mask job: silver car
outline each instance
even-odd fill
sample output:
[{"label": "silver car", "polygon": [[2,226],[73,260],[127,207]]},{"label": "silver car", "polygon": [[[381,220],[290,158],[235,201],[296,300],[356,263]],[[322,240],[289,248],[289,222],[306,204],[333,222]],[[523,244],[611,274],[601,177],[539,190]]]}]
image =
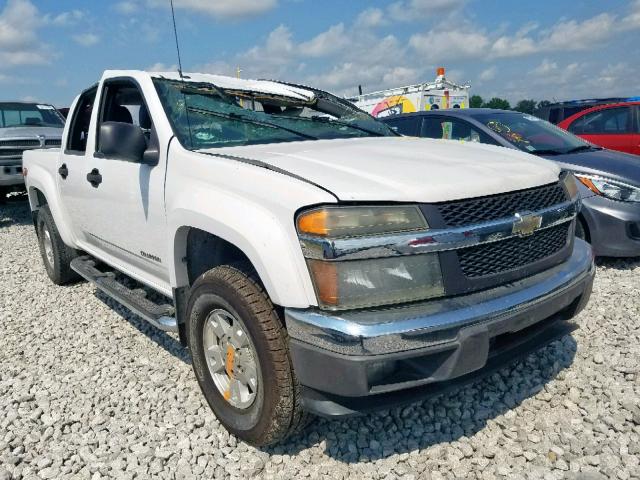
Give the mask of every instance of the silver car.
[{"label": "silver car", "polygon": [[0,102],[0,204],[4,201],[9,192],[22,188],[24,184],[22,173],[22,154],[24,150],[38,148],[60,148],[65,119],[52,105],[45,104],[22,102]]}]

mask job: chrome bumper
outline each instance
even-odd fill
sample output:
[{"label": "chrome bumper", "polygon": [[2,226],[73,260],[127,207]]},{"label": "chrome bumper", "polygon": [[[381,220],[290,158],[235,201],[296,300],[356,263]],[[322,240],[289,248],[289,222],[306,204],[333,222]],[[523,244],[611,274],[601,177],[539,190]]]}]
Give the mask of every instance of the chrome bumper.
[{"label": "chrome bumper", "polygon": [[[545,315],[552,309],[557,298],[558,311],[562,309],[568,295],[580,289],[581,284],[587,289],[596,273],[591,246],[576,238],[573,253],[567,261],[551,269],[528,278],[495,288],[463,296],[433,300],[399,307],[345,312],[326,312],[315,309],[285,309],[285,318],[289,336],[292,340],[344,355],[370,355],[385,354],[423,348],[454,341],[462,329],[477,325],[506,323],[511,331],[517,331],[541,320],[542,309]],[[509,321],[517,317],[517,324],[509,325]]]}]

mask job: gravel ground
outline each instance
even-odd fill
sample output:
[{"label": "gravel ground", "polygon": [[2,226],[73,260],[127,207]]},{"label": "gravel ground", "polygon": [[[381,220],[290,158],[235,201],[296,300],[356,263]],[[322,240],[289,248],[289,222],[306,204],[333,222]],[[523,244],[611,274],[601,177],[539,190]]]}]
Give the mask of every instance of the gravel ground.
[{"label": "gravel ground", "polygon": [[340,422],[317,420],[304,433],[275,448],[260,451],[229,436],[209,410],[193,376],[188,354],[174,337],[156,330],[85,283],[59,288],[50,283],[41,264],[27,203],[21,200],[0,208],[0,475],[0,480],[26,478],[268,478],[365,478],[369,479],[514,478],[564,479],[640,478],[640,261],[601,260],[591,303],[578,319],[582,328],[526,359],[464,389],[405,408]]}]

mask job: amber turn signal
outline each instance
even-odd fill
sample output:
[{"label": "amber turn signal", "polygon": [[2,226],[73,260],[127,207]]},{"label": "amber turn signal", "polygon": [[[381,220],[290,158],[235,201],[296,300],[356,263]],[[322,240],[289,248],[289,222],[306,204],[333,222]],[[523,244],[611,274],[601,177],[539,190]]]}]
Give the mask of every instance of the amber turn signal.
[{"label": "amber turn signal", "polygon": [[594,184],[590,178],[580,176],[575,177],[584,185],[596,194],[601,195],[601,193],[598,189]]},{"label": "amber turn signal", "polygon": [[325,236],[330,232],[327,224],[328,212],[322,209],[309,212],[299,216],[298,219],[298,230],[300,233]]}]

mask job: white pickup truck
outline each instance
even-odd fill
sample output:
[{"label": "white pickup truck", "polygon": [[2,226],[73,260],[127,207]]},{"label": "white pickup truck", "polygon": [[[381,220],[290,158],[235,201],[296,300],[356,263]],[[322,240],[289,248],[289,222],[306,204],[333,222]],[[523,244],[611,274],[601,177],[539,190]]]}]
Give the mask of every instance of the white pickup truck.
[{"label": "white pickup truck", "polygon": [[346,101],[316,89],[277,82],[242,80],[214,75],[107,71],[99,83],[82,92],[72,105],[60,150],[35,150],[24,153],[26,183],[44,264],[51,281],[62,285],[81,276],[159,328],[176,333],[190,350],[196,378],[217,419],[232,433],[256,446],[275,442],[304,425],[309,412],[334,418],[417,400],[482,375],[572,330],[571,319],[588,301],[595,272],[591,247],[574,237],[574,221],[579,204],[575,180],[553,164],[517,151],[488,145],[403,138]]}]

